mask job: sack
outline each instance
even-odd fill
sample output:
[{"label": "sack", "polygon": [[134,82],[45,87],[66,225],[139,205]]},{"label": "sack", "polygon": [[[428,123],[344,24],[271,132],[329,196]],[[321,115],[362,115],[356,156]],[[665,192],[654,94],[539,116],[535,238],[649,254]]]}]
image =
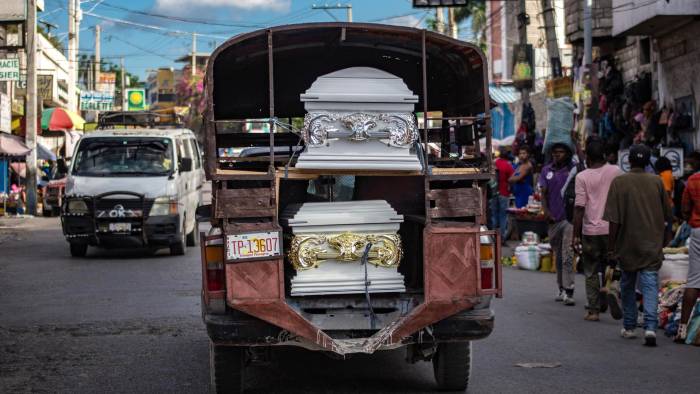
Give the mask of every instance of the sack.
[{"label": "sack", "polygon": [[549,150],[553,144],[561,143],[569,146],[573,153],[575,151],[575,147],[571,136],[571,132],[574,127],[574,114],[573,116],[574,105],[568,97],[556,99],[547,99],[547,126],[543,150],[545,152]]}]

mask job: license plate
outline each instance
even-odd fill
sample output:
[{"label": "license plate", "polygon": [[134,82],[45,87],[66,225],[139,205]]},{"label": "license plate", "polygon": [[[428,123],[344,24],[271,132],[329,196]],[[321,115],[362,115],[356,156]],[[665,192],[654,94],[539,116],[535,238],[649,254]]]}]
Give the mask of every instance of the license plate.
[{"label": "license plate", "polygon": [[109,223],[109,231],[112,232],[122,233],[131,231],[131,223]]},{"label": "license plate", "polygon": [[281,246],[280,243],[280,236],[279,232],[262,232],[258,233],[253,233],[230,235],[227,236],[226,249],[226,254],[227,260],[236,260],[250,258],[254,258],[274,256],[280,255]]}]

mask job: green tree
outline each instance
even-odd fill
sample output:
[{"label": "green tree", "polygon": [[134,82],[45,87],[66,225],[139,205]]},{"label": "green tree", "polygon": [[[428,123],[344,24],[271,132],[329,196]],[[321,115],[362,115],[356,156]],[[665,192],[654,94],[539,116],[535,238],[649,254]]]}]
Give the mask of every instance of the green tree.
[{"label": "green tree", "polygon": [[[486,15],[486,0],[467,0],[466,5],[459,7],[455,7],[455,18],[457,25],[471,18],[471,30],[475,39],[476,43],[480,46],[482,50],[486,50],[486,30],[488,26],[488,19]],[[432,17],[426,20],[426,25],[429,30],[438,31],[436,18]]]}]

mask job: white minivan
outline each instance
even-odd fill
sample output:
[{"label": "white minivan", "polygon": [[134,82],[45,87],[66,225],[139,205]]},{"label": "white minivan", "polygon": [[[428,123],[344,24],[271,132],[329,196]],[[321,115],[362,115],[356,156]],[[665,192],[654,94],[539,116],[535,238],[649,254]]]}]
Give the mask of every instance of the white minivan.
[{"label": "white minivan", "polygon": [[197,242],[195,212],[202,200],[202,188],[205,178],[200,148],[193,132],[187,129],[167,129],[137,128],[102,130],[87,134],[80,140],[73,157],[67,180],[61,215],[63,231],[70,246],[71,255],[78,257],[85,256],[89,246],[111,248],[146,247],[154,251],[160,248],[169,248],[172,255],[183,255],[187,246],[195,246]]}]

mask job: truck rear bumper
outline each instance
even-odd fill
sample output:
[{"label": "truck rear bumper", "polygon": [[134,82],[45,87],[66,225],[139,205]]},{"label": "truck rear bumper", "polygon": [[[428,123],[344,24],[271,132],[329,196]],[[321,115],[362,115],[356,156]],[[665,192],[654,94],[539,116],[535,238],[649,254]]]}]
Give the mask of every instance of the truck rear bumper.
[{"label": "truck rear bumper", "polygon": [[[296,346],[319,350],[326,350],[300,337],[296,337],[287,331],[261,320],[240,312],[235,311],[224,315],[205,314],[204,319],[210,339],[215,343],[236,346],[270,346],[275,345]],[[468,341],[482,339],[490,335],[494,326],[494,314],[490,308],[464,311],[436,323],[428,329],[424,329],[404,339],[400,345],[407,345],[417,343],[430,343]],[[364,330],[351,330],[341,331],[327,330],[326,333],[333,337],[351,338],[355,342],[369,339],[373,332],[368,332]],[[379,347],[379,350],[395,348],[398,346]],[[368,333],[367,337],[361,336]]]}]

